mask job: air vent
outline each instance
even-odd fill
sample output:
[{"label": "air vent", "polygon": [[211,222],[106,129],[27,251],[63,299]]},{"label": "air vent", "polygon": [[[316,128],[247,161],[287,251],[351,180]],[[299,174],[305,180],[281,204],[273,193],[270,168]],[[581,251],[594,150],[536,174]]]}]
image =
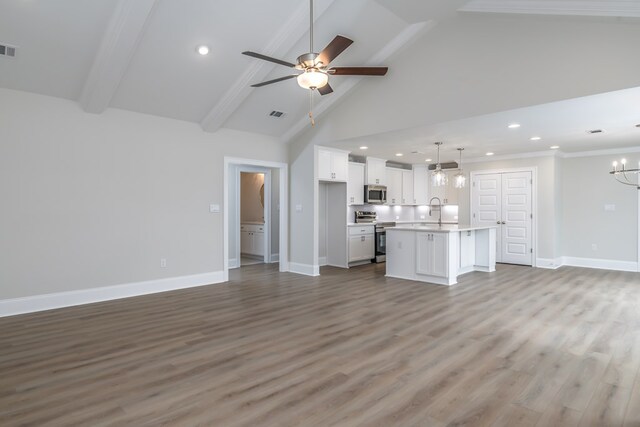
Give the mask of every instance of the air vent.
[{"label": "air vent", "polygon": [[0,56],[11,57],[9,58],[14,58],[16,57],[17,49],[15,46],[0,44]]},{"label": "air vent", "polygon": [[602,133],[605,131],[601,129],[595,129],[593,130],[588,130],[587,133],[591,134],[595,134]]},{"label": "air vent", "polygon": [[270,117],[279,118],[283,118],[286,114],[286,113],[279,111],[273,110],[269,115]]},{"label": "air vent", "polygon": [[635,127],[640,128],[640,124],[636,124]]}]

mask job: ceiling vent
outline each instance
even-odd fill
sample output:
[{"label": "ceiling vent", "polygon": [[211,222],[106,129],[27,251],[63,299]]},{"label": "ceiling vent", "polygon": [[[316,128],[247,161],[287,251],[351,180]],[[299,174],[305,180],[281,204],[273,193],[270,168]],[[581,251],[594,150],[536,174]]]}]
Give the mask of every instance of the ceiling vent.
[{"label": "ceiling vent", "polygon": [[269,115],[270,117],[279,118],[285,118],[283,117],[287,114],[286,113],[279,111],[273,110]]},{"label": "ceiling vent", "polygon": [[0,44],[0,56],[11,57],[9,58],[14,58],[16,57],[17,49],[15,46]]},{"label": "ceiling vent", "polygon": [[592,134],[597,134],[602,133],[605,131],[601,129],[595,129],[593,130],[588,130],[587,133]]},{"label": "ceiling vent", "polygon": [[640,124],[636,124],[635,127],[640,128]]}]

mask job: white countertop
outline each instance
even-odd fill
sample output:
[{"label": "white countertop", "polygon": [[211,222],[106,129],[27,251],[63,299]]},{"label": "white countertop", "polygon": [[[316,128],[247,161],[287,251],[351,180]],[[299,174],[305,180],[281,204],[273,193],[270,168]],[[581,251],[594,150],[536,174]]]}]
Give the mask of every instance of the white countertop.
[{"label": "white countertop", "polygon": [[264,225],[264,222],[256,221],[245,221],[240,223],[243,225],[245,224],[248,225]]},{"label": "white countertop", "polygon": [[355,227],[370,226],[374,226],[377,224],[374,222],[372,223],[348,223],[347,226],[350,227]]},{"label": "white countertop", "polygon": [[[414,224],[425,225],[437,225],[437,221],[428,221],[421,220],[417,221],[389,221],[387,222],[394,222],[400,225]],[[371,223],[348,223],[347,226],[350,227],[367,226],[376,225],[378,222],[373,222]],[[443,224],[452,225],[457,225],[457,222],[447,222],[443,221]],[[383,221],[382,223],[386,223],[387,221]]]},{"label": "white countertop", "polygon": [[386,230],[389,231],[397,230],[402,231],[411,231],[422,232],[426,231],[433,232],[448,232],[446,233],[455,232],[477,230],[496,228],[495,226],[474,226],[467,224],[443,224],[441,227],[436,224],[432,225],[416,224],[412,225],[408,224],[406,225],[399,225],[395,227],[387,227]]}]

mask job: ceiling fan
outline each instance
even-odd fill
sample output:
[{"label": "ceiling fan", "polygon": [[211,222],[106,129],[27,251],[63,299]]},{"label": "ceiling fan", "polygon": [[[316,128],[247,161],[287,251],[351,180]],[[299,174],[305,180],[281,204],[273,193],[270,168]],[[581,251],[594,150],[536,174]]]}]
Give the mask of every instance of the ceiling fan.
[{"label": "ceiling fan", "polygon": [[329,83],[329,76],[337,75],[370,76],[385,76],[389,67],[328,67],[331,62],[354,42],[348,38],[338,35],[319,53],[314,53],[313,42],[313,0],[310,0],[310,52],[298,56],[296,64],[250,51],[241,52],[245,55],[271,62],[301,71],[299,74],[293,74],[275,79],[251,85],[251,87],[260,87],[294,78],[303,89],[317,90],[322,96],[334,92]]}]

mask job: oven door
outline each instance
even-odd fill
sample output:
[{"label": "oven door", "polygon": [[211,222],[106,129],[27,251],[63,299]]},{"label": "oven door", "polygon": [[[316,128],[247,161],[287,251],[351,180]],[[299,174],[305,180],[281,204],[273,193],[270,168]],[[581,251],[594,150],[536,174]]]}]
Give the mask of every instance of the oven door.
[{"label": "oven door", "polygon": [[381,231],[376,230],[375,235],[375,244],[376,242],[375,248],[376,256],[382,255],[386,255],[386,232],[384,229],[380,230]]}]

